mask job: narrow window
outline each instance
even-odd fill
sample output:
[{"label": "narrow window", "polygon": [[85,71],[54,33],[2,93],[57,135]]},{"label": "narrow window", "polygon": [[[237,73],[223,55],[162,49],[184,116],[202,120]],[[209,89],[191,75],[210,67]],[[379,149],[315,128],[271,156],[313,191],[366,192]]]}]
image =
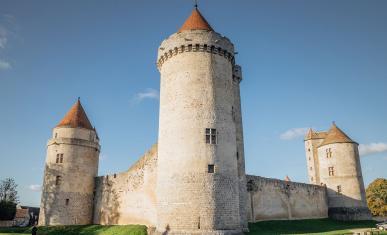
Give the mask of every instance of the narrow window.
[{"label": "narrow window", "polygon": [[309,153],[311,151],[309,147],[308,149]]},{"label": "narrow window", "polygon": [[116,174],[114,174],[114,178],[116,178]]},{"label": "narrow window", "polygon": [[55,183],[56,185],[60,185],[61,181],[61,176],[56,176],[56,180]]},{"label": "narrow window", "polygon": [[63,163],[63,154],[60,154],[60,163]]},{"label": "narrow window", "polygon": [[341,195],[342,189],[341,185],[338,185],[337,188],[337,194],[340,195]]},{"label": "narrow window", "polygon": [[331,148],[327,148],[329,149],[326,149],[326,156],[327,158],[331,158],[332,157],[332,153]]},{"label": "narrow window", "polygon": [[55,134],[55,138],[57,138],[58,134],[56,132]]},{"label": "narrow window", "polygon": [[188,47],[188,51],[192,51],[192,44],[189,44]]},{"label": "narrow window", "polygon": [[207,51],[208,46],[206,45],[208,44],[204,44],[204,51]]},{"label": "narrow window", "polygon": [[334,176],[334,167],[328,167],[329,175],[330,176]]},{"label": "narrow window", "polygon": [[69,204],[69,199],[66,199],[65,202],[66,206],[70,205]]},{"label": "narrow window", "polygon": [[232,110],[231,110],[233,121],[235,121],[236,120],[234,107],[232,105]]},{"label": "narrow window", "polygon": [[60,158],[60,154],[57,154],[56,157],[56,163],[59,163]]},{"label": "narrow window", "polygon": [[214,173],[214,165],[212,164],[210,165],[208,165],[208,173]]},{"label": "narrow window", "polygon": [[206,139],[206,143],[211,144],[216,144],[217,140],[217,136],[216,129],[210,128],[206,128],[205,133]]},{"label": "narrow window", "polygon": [[199,44],[196,44],[195,46],[195,50],[198,51],[199,51]]},{"label": "narrow window", "polygon": [[239,152],[237,150],[236,155],[238,161],[239,159]]}]

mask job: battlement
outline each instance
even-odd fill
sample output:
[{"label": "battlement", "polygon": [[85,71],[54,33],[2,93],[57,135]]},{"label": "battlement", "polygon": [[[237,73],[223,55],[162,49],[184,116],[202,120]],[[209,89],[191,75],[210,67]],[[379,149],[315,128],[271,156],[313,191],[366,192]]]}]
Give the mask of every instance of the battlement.
[{"label": "battlement", "polygon": [[195,44],[187,43],[174,48],[169,50],[159,57],[157,64],[157,67],[160,69],[163,64],[164,63],[169,59],[175,56],[184,52],[205,52],[221,56],[227,59],[228,60],[233,64],[235,64],[235,59],[232,53],[220,47],[216,47],[215,45],[201,44]]}]

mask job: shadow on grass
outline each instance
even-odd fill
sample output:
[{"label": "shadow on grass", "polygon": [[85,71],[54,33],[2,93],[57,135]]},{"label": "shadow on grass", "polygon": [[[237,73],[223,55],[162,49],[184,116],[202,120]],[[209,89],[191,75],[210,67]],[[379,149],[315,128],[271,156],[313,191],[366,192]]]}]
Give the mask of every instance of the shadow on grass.
[{"label": "shadow on grass", "polygon": [[348,233],[350,229],[365,228],[375,228],[376,221],[353,221],[349,222],[343,221],[338,221],[330,219],[313,219],[309,220],[296,220],[288,221],[290,220],[278,221],[265,221],[253,223],[249,223],[249,235],[262,234],[308,234],[312,233],[331,234],[341,234]]},{"label": "shadow on grass", "polygon": [[[128,235],[126,234],[135,235],[147,235],[147,230],[146,226],[140,225],[112,225],[108,226],[96,225],[75,225],[73,226],[44,226],[38,227],[38,235],[114,235]],[[0,228],[0,233],[27,233],[31,234],[31,227],[27,228]]]}]

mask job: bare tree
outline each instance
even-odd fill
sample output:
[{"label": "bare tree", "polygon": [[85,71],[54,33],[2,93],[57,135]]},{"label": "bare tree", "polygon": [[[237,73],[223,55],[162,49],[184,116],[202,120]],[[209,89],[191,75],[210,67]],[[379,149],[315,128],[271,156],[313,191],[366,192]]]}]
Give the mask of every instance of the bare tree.
[{"label": "bare tree", "polygon": [[0,201],[3,201],[16,203],[18,202],[17,189],[16,191],[17,185],[13,178],[6,178],[0,182]]}]

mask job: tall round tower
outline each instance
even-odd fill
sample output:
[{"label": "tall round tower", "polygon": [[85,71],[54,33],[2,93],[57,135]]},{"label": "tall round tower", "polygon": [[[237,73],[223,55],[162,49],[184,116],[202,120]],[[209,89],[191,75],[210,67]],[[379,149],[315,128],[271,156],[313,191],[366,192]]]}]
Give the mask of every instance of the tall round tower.
[{"label": "tall round tower", "polygon": [[98,172],[98,163],[100,147],[98,137],[95,130],[92,126],[79,100],[78,100],[66,115],[62,121],[53,129],[53,137],[48,141],[47,148],[47,153],[41,203],[39,221],[39,225],[60,225],[83,224],[92,224],[92,214],[94,183],[94,177],[96,177]]},{"label": "tall round tower", "polygon": [[358,144],[350,138],[334,124],[333,124],[324,140],[318,148],[319,165],[320,169],[320,179],[321,183],[326,185],[328,198],[328,213],[331,218],[342,220],[360,220],[371,219],[371,215],[367,205],[363,180],[358,149]]},{"label": "tall round tower", "polygon": [[[161,74],[160,97],[157,194],[158,204],[158,222],[156,228],[158,232],[168,231],[172,234],[193,233],[219,234],[232,233],[240,233],[242,228],[240,218],[238,164],[236,124],[235,112],[240,112],[240,107],[236,107],[235,94],[233,81],[234,59],[234,48],[230,40],[215,32],[198,10],[194,9],[192,13],[178,32],[163,41],[158,52],[158,68]],[[239,167],[244,174],[244,167]],[[240,149],[241,157],[244,149]]]}]

